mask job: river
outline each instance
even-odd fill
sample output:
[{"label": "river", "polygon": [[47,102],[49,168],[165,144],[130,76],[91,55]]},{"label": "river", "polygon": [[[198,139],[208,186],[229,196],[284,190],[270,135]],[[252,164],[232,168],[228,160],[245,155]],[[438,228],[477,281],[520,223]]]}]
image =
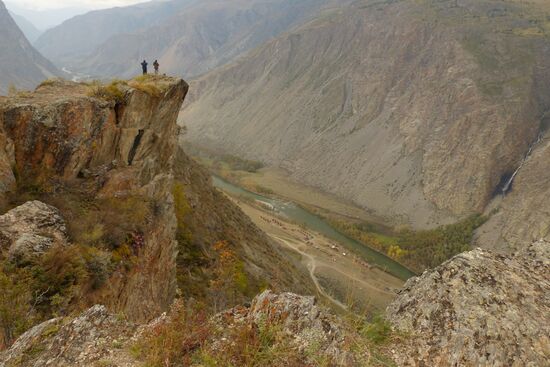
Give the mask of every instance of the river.
[{"label": "river", "polygon": [[392,259],[381,253],[343,234],[329,225],[325,220],[318,216],[291,202],[274,199],[260,195],[244,189],[229,182],[217,176],[213,176],[213,183],[215,187],[230,194],[255,200],[266,204],[266,207],[272,207],[275,212],[288,220],[305,226],[312,230],[321,234],[339,243],[364,259],[371,264],[375,264],[386,271],[403,280],[406,280],[416,274]]}]

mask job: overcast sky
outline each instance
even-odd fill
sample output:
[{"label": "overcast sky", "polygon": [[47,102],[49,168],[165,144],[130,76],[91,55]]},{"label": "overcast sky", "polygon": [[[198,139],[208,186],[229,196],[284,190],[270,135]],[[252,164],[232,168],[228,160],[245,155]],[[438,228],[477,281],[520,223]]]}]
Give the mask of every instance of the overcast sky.
[{"label": "overcast sky", "polygon": [[8,0],[12,3],[22,7],[35,10],[56,9],[56,8],[73,7],[95,9],[128,5],[147,1],[145,0]]}]

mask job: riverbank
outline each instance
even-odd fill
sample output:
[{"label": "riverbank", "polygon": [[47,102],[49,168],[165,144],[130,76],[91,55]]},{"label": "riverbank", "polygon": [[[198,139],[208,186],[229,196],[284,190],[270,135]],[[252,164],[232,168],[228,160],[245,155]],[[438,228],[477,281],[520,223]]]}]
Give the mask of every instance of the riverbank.
[{"label": "riverbank", "polygon": [[[261,162],[249,161],[231,156],[204,156],[199,152],[196,158],[216,175],[232,185],[272,200],[288,201],[314,215],[331,227],[329,237],[349,244],[349,239],[355,242],[352,247],[363,255],[373,255],[374,251],[407,269],[408,275],[398,274],[403,279],[421,273],[425,270],[439,265],[457,254],[471,249],[474,232],[487,219],[480,215],[473,215],[454,223],[427,230],[412,230],[406,226],[393,226],[379,218],[373,216],[350,203],[314,188],[294,182],[280,169],[262,166]],[[374,256],[375,263],[380,256]],[[395,269],[396,264],[390,264]],[[333,236],[335,231],[340,233]]]},{"label": "riverbank", "polygon": [[256,193],[293,202],[318,214],[336,216],[344,219],[370,222],[381,227],[390,228],[386,226],[390,218],[381,218],[358,206],[335,195],[323,191],[313,187],[298,183],[289,178],[288,174],[280,168],[263,166],[260,162],[246,161],[237,157],[221,155],[206,151],[202,148],[194,147],[188,147],[187,152],[202,165],[216,175],[236,185]]},{"label": "riverbank", "polygon": [[251,202],[257,205],[263,209],[275,214],[280,218],[307,228],[324,236],[340,244],[348,250],[360,256],[361,258],[387,272],[405,281],[416,274],[389,257],[343,234],[333,227],[319,216],[309,211],[294,203],[271,198],[249,191],[227,181],[217,176],[213,176],[213,182],[214,186],[231,195],[247,202]]},{"label": "riverbank", "polygon": [[299,254],[302,262],[307,269],[320,294],[341,309],[346,309],[350,307],[359,312],[375,313],[383,310],[395,297],[397,292],[403,285],[404,281],[369,263],[360,256],[351,252],[340,244],[316,232],[285,220],[264,205],[237,197],[231,194],[229,197],[251,218],[253,222],[273,239],[283,246]]}]

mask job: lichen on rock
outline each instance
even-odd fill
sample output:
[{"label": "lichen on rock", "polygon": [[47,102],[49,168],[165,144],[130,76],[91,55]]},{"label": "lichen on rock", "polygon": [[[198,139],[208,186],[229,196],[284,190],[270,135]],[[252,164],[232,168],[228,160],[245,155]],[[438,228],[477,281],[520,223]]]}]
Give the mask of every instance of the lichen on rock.
[{"label": "lichen on rock", "polygon": [[387,309],[388,318],[395,328],[410,335],[405,343],[395,348],[397,361],[402,365],[417,366],[431,365],[436,366],[545,366],[550,358],[550,268],[549,255],[550,243],[541,240],[513,256],[499,255],[480,249],[461,254],[438,267],[408,281],[396,300]]},{"label": "lichen on rock", "polygon": [[24,263],[33,260],[46,252],[55,245],[64,246],[68,245],[67,231],[66,224],[60,213],[56,208],[39,201],[30,201],[11,210],[0,217],[0,234],[3,240],[1,246],[8,249],[8,258],[15,263]]},{"label": "lichen on rock", "polygon": [[54,366],[59,367],[92,366],[113,365],[120,367],[132,367],[140,365],[125,351],[131,342],[131,338],[137,330],[137,326],[114,315],[110,314],[104,306],[98,305],[92,307],[77,317],[70,319],[56,318],[35,326],[20,337],[9,350],[0,355],[0,367],[33,367]]}]

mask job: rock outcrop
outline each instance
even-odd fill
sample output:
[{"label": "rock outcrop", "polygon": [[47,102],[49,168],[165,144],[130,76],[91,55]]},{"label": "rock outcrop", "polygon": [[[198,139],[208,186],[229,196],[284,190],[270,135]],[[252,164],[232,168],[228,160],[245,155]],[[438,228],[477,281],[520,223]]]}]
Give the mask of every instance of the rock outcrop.
[{"label": "rock outcrop", "polygon": [[[245,327],[252,328],[265,325],[275,325],[285,334],[291,336],[292,346],[302,353],[314,351],[315,357],[324,357],[335,366],[354,366],[359,363],[346,347],[346,332],[340,321],[317,303],[315,297],[305,297],[290,293],[276,294],[270,291],[265,291],[254,299],[249,307],[237,307],[220,314],[214,318],[214,323],[222,333],[212,347],[223,349],[223,344],[232,342],[229,334],[232,329]],[[362,356],[364,360],[368,360],[369,353],[365,350]],[[224,331],[228,335],[223,335]]]},{"label": "rock outcrop", "polygon": [[[104,306],[96,305],[76,317],[68,319],[58,318],[47,321],[29,330],[18,339],[9,350],[0,353],[0,367],[27,367],[54,366],[58,367],[97,366],[137,367],[144,365],[138,356],[131,356],[130,349],[140,339],[152,333],[165,323],[172,322],[170,316],[164,315],[146,325],[139,326],[111,314]],[[304,358],[299,365],[316,365],[315,361],[323,360],[329,362],[331,366],[357,366],[362,364],[355,358],[360,355],[363,360],[368,360],[369,353],[366,349],[354,357],[346,344],[346,331],[337,318],[322,307],[317,305],[314,297],[305,297],[290,293],[276,294],[266,291],[256,297],[248,307],[241,306],[219,313],[206,322],[211,325],[211,331],[197,347],[202,347],[204,353],[218,353],[236,342],[235,337],[240,331],[271,327],[278,332],[280,336],[290,340],[289,351]],[[290,360],[289,356],[280,355],[281,361]],[[272,343],[281,343],[284,341],[277,338]]]},{"label": "rock outcrop", "polygon": [[479,249],[459,255],[435,269],[425,272],[421,277],[410,279],[395,301],[388,307],[387,318],[395,328],[407,334],[406,341],[394,348],[396,359],[402,366],[545,366],[550,358],[550,243],[541,240],[512,256],[503,256]]},{"label": "rock outcrop", "polygon": [[31,201],[11,210],[0,217],[0,235],[2,239],[1,247],[8,250],[8,255],[11,261],[17,263],[22,263],[27,262],[43,254],[54,245],[62,246],[66,246],[68,242],[66,224],[59,211],[55,208],[39,201]]},{"label": "rock outcrop", "polygon": [[330,12],[264,45],[231,64],[200,77],[194,84],[189,106],[180,117],[189,130],[185,139],[197,145],[282,167],[290,172],[292,178],[348,199],[396,223],[409,223],[417,228],[436,226],[483,210],[518,166],[539,133],[541,117],[550,105],[547,72],[550,48],[547,36],[528,36],[540,14],[548,14],[548,5],[516,1],[466,0],[458,1],[423,1],[358,1]]},{"label": "rock outcrop", "polygon": [[31,367],[54,366],[58,367],[99,366],[135,367],[141,365],[129,355],[127,350],[137,330],[137,326],[109,313],[105,307],[96,305],[73,319],[56,318],[35,326],[24,334],[13,344],[11,348],[0,355],[0,367]]}]

